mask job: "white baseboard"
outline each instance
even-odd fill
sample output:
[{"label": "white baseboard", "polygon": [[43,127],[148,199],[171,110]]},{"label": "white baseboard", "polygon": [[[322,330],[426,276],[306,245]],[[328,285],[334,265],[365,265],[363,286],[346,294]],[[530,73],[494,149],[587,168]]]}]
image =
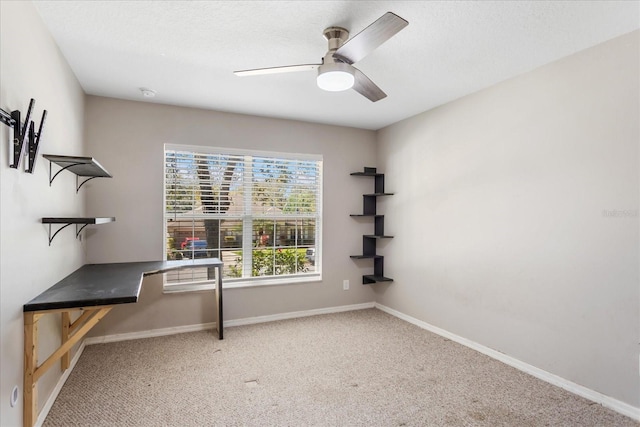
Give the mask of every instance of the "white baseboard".
[{"label": "white baseboard", "polygon": [[181,326],[149,330],[127,333],[109,335],[97,337],[92,337],[85,339],[86,345],[100,344],[105,343],[138,339],[155,337],[178,334],[181,333],[193,332],[211,329],[215,328],[215,322],[209,323]]},{"label": "white baseboard", "polygon": [[62,375],[45,403],[34,424],[34,427],[41,427],[66,381],[77,363],[85,347],[85,342],[81,342],[79,347],[71,361],[69,367]]},{"label": "white baseboard", "polygon": [[600,404],[617,412],[640,422],[640,408],[638,408],[575,383],[551,373],[526,363],[500,352],[477,343],[395,310],[375,302],[375,308],[441,336],[456,342],[477,351],[533,376],[544,381],[564,389],[570,392]]},{"label": "white baseboard", "polygon": [[271,315],[261,316],[225,321],[224,324],[225,328],[229,327],[253,324],[270,322],[274,321],[318,315],[336,313],[350,311],[373,308],[375,307],[375,303],[373,302],[349,305],[302,311],[283,313]]},{"label": "white baseboard", "polygon": [[[374,308],[375,302],[349,305],[293,312],[231,320],[224,322],[224,328],[229,327],[261,323],[310,316]],[[213,329],[216,325],[215,322],[166,328],[94,337],[86,338],[83,344],[90,345],[162,336]]]}]

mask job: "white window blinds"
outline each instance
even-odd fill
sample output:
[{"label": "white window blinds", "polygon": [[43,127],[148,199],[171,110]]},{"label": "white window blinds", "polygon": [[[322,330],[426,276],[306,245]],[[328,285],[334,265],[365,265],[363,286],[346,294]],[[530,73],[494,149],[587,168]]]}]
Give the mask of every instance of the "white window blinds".
[{"label": "white window blinds", "polygon": [[[165,146],[165,223],[167,259],[211,257],[220,258],[224,263],[224,278],[230,280],[258,280],[265,277],[319,274],[319,257],[322,191],[322,160],[320,156],[297,155],[277,153],[255,153],[196,147]],[[174,273],[174,283],[206,281],[206,271],[198,277],[198,271]]]}]

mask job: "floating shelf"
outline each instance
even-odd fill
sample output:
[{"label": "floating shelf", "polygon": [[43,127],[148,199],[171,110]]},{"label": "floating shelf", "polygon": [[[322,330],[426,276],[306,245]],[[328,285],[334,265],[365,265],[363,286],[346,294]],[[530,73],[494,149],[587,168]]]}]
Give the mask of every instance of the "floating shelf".
[{"label": "floating shelf", "polygon": [[374,263],[374,275],[363,275],[362,284],[371,284],[381,282],[389,282],[393,280],[384,276],[383,273],[384,260],[383,255],[376,255],[376,240],[381,239],[394,238],[384,234],[384,215],[377,214],[377,197],[394,195],[384,191],[384,174],[377,172],[376,168],[365,167],[363,172],[355,172],[350,174],[351,176],[370,177],[375,177],[374,189],[374,193],[363,195],[363,214],[351,214],[350,217],[367,217],[374,218],[374,234],[370,235],[363,235],[363,250],[361,255],[351,255],[350,259],[373,259]]},{"label": "floating shelf", "polygon": [[[87,225],[102,224],[116,221],[114,217],[85,217],[81,218],[63,217],[47,217],[42,219],[42,224],[49,224],[49,247],[52,241],[61,230],[73,224],[76,224],[76,237],[77,239],[80,233]],[[63,224],[55,233],[51,234],[51,224]]]},{"label": "floating shelf", "polygon": [[381,282],[391,282],[394,280],[393,279],[382,276],[372,275],[364,275],[363,278],[363,284],[371,284]]},{"label": "floating shelf", "polygon": [[[108,178],[112,178],[112,175],[92,157],[88,157],[68,156],[44,154],[43,157],[50,161],[49,181],[51,186],[53,181],[62,171],[67,170],[75,174],[76,176],[76,192],[87,182],[92,179],[100,177]],[[52,176],[52,168],[53,162],[62,168]],[[89,178],[80,183],[79,182],[79,177],[89,177]]]},{"label": "floating shelf", "polygon": [[[373,177],[380,176],[384,176],[384,174],[376,172],[376,168],[365,168],[365,172],[354,172],[349,175],[354,176],[364,176]],[[373,169],[373,171],[370,170]]]}]

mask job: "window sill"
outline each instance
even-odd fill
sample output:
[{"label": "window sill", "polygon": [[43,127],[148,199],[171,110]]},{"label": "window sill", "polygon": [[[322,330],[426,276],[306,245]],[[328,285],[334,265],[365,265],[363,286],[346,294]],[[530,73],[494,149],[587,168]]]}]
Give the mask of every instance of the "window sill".
[{"label": "window sill", "polygon": [[[265,279],[256,278],[251,280],[227,279],[223,284],[223,289],[249,288],[256,287],[311,283],[323,281],[321,274],[302,277],[276,278],[263,278]],[[163,294],[168,294],[192,292],[199,292],[213,290],[215,289],[215,281],[203,283],[185,283],[177,285],[165,285],[163,289]]]}]

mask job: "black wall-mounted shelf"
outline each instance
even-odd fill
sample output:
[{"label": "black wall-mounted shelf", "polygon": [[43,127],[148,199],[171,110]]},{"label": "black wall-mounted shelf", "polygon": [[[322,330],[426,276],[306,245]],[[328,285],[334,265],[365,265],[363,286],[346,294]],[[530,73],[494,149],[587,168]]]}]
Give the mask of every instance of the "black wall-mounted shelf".
[{"label": "black wall-mounted shelf", "polygon": [[376,210],[378,197],[394,195],[384,191],[384,174],[378,173],[376,168],[365,167],[363,172],[357,172],[351,173],[351,176],[369,177],[374,177],[374,193],[363,195],[363,214],[351,214],[350,217],[369,217],[374,218],[374,234],[370,235],[363,235],[363,250],[362,254],[349,256],[353,259],[373,259],[374,263],[374,275],[363,275],[363,284],[371,284],[381,282],[390,282],[394,280],[384,276],[384,257],[376,254],[376,244],[377,240],[381,239],[394,238],[384,234],[384,215],[379,215]]},{"label": "black wall-mounted shelf", "polygon": [[[61,230],[71,225],[76,224],[76,238],[78,238],[82,230],[88,225],[109,223],[115,221],[115,217],[84,217],[80,218],[64,217],[46,217],[48,218],[42,218],[42,224],[48,224],[49,228],[49,247],[52,241]],[[51,235],[51,228],[52,224],[62,224],[62,226]]]},{"label": "black wall-mounted shelf", "polygon": [[[108,178],[112,178],[112,175],[92,157],[67,156],[59,155],[44,154],[43,157],[50,161],[49,180],[50,186],[53,181],[62,171],[67,170],[76,175],[76,192],[87,182],[92,179],[100,177]],[[61,167],[61,169],[52,175],[52,169],[54,163]],[[79,182],[79,177],[89,177],[80,183]]]},{"label": "black wall-mounted shelf", "polygon": [[[76,192],[89,180],[100,177],[112,178],[112,175],[92,157],[68,156],[60,155],[44,154],[43,157],[50,161],[49,180],[50,187],[55,178],[63,171],[66,170],[76,175]],[[49,238],[49,246],[51,246],[52,241],[59,232],[70,225],[76,225],[76,238],[78,238],[83,229],[88,225],[94,225],[107,223],[116,221],[114,217],[48,217],[42,219],[42,223],[48,224]],[[52,174],[53,165],[54,163],[62,168],[54,174]],[[57,224],[62,225],[52,235],[52,224]],[[79,177],[89,177],[80,183],[79,182]]]}]

